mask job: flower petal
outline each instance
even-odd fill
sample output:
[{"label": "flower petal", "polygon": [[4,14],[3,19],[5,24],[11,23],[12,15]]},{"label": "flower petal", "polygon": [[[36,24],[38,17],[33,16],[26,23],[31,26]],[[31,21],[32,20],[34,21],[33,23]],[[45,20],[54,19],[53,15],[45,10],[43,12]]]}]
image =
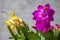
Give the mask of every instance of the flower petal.
[{"label": "flower petal", "polygon": [[50,16],[54,15],[55,11],[53,9],[49,9],[51,10],[48,12],[49,17]]}]

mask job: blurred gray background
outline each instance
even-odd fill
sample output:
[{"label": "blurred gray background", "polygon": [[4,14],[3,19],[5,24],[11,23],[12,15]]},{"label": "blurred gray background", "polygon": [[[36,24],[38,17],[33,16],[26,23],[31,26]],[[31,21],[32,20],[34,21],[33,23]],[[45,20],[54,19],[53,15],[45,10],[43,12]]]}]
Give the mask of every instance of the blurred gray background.
[{"label": "blurred gray background", "polygon": [[0,40],[8,40],[8,38],[10,35],[8,30],[4,23],[4,20],[6,20],[10,17],[6,15],[6,11],[10,16],[11,11],[14,9],[16,10],[16,15],[21,18],[27,23],[29,24],[30,31],[31,30],[36,31],[30,26],[35,25],[35,21],[32,20],[33,16],[32,17],[32,12],[37,9],[37,7],[39,4],[44,5],[48,3],[52,6],[51,7],[55,10],[55,16],[54,14],[55,21],[51,22],[53,26],[54,25],[57,23],[59,24],[60,22],[60,0],[0,0]]}]

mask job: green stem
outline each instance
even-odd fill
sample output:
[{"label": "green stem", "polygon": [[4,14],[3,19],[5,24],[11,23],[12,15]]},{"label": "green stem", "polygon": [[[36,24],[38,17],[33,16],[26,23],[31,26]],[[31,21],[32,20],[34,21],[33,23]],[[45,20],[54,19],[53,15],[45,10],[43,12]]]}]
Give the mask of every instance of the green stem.
[{"label": "green stem", "polygon": [[37,33],[40,38],[41,36],[41,35],[39,31],[36,31],[36,33]]},{"label": "green stem", "polygon": [[37,34],[40,38],[40,40],[41,40],[41,33],[37,30],[36,32]]}]

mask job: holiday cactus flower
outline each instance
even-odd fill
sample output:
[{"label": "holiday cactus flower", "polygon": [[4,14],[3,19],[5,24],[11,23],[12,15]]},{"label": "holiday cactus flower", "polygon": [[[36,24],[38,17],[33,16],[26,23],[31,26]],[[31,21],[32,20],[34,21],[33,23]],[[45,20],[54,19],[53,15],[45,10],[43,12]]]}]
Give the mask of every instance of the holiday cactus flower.
[{"label": "holiday cactus flower", "polygon": [[38,30],[43,33],[47,33],[49,31],[50,27],[50,21],[53,21],[54,20],[53,16],[55,12],[50,6],[49,4],[44,5],[46,6],[38,5],[37,10],[36,9],[33,13],[34,18],[33,16],[33,20],[36,20],[36,30]]},{"label": "holiday cactus flower", "polygon": [[5,21],[5,25],[6,23],[9,27],[10,25],[10,27],[12,31],[16,30],[16,26],[19,24],[22,24],[23,22],[23,20],[22,19],[17,17],[15,14],[16,13],[14,9],[11,13],[10,19]]}]

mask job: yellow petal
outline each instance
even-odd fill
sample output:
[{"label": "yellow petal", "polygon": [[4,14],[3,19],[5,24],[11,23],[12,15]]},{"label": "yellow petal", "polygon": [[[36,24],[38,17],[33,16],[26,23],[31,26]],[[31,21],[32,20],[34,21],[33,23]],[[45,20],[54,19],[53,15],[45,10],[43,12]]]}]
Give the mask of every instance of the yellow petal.
[{"label": "yellow petal", "polygon": [[11,15],[10,17],[15,16],[15,12],[16,14],[15,10],[16,9],[12,10]]},{"label": "yellow petal", "polygon": [[12,24],[8,21],[3,22],[8,25],[10,25]]},{"label": "yellow petal", "polygon": [[18,20],[18,17],[16,16],[12,16],[14,17],[10,17],[10,20]]},{"label": "yellow petal", "polygon": [[14,24],[16,23],[12,20],[10,20],[8,21],[12,24]]}]

